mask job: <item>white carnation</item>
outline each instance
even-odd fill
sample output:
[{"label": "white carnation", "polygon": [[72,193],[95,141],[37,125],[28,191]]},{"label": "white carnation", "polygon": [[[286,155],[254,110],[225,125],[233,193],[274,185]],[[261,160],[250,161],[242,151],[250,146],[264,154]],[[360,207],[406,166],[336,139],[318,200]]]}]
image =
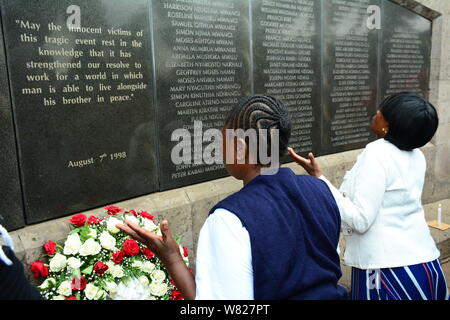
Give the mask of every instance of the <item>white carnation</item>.
[{"label": "white carnation", "polygon": [[111,251],[115,251],[116,241],[116,240],[109,232],[103,231],[99,238],[102,247],[106,249]]},{"label": "white carnation", "polygon": [[88,283],[90,284],[87,284],[85,289],[84,292],[87,299],[91,300],[95,299],[95,298],[99,291],[99,288],[92,284],[92,283]]},{"label": "white carnation", "polygon": [[164,271],[160,270],[155,270],[155,271],[151,273],[151,278],[153,282],[157,283],[161,283],[166,279],[166,275],[165,275]]},{"label": "white carnation", "polygon": [[69,235],[65,243],[65,246],[63,252],[66,255],[74,255],[78,254],[79,250],[81,246],[81,241],[79,235],[77,233]]},{"label": "white carnation", "polygon": [[125,219],[130,222],[134,224],[138,225],[140,224],[138,219],[132,215],[127,215]]},{"label": "white carnation", "polygon": [[152,282],[149,287],[150,289],[151,294],[154,296],[160,297],[166,294],[168,290],[168,287],[166,283],[160,283]]},{"label": "white carnation", "polygon": [[124,224],[122,223],[124,222],[116,218],[112,217],[110,217],[107,222],[107,229],[110,233],[115,234],[119,233],[121,231],[115,227],[119,224]]},{"label": "white carnation", "polygon": [[158,227],[152,220],[148,219],[144,219],[143,224],[143,229],[145,229],[151,232],[152,232],[158,228]]},{"label": "white carnation", "polygon": [[51,260],[49,264],[50,270],[52,272],[58,272],[64,270],[67,264],[67,259],[64,255],[57,253],[56,254]]},{"label": "white carnation", "polygon": [[99,243],[94,240],[94,239],[91,238],[87,240],[86,241],[80,248],[79,252],[81,256],[85,256],[96,255],[101,251],[101,247]]},{"label": "white carnation", "polygon": [[140,269],[142,269],[140,270],[149,274],[152,273],[155,268],[155,265],[149,261],[147,261],[143,263]]},{"label": "white carnation", "polygon": [[58,288],[58,294],[68,297],[69,296],[72,294],[72,290],[71,283],[68,281],[63,281]]},{"label": "white carnation", "polygon": [[150,281],[149,280],[146,276],[140,276],[138,279],[139,283],[144,286],[145,286],[149,285]]},{"label": "white carnation", "polygon": [[66,297],[59,295],[57,296],[55,296],[51,299],[54,300],[65,300],[66,298]]},{"label": "white carnation", "polygon": [[143,267],[143,262],[139,260],[135,260],[135,262],[134,260],[131,266],[138,269],[142,269]]},{"label": "white carnation", "polygon": [[57,281],[53,278],[47,278],[39,287],[40,289],[45,290],[50,288],[54,286],[55,286],[56,282]]},{"label": "white carnation", "polygon": [[117,278],[121,278],[124,277],[124,272],[121,266],[117,265],[115,265],[110,269],[110,273],[113,277]]},{"label": "white carnation", "polygon": [[81,267],[82,263],[83,262],[79,259],[74,257],[70,257],[67,261],[67,263],[70,269],[79,269]]}]

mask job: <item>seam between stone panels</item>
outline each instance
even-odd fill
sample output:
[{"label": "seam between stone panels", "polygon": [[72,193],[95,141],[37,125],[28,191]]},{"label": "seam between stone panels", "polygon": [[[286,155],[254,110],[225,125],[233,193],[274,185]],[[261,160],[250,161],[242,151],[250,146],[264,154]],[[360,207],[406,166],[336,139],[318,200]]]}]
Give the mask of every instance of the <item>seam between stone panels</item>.
[{"label": "seam between stone panels", "polygon": [[155,175],[156,179],[156,187],[157,191],[161,191],[161,155],[159,137],[159,119],[158,106],[157,81],[156,58],[155,44],[154,25],[155,21],[153,13],[153,0],[147,1],[148,9],[148,22],[150,34],[150,38],[149,43],[152,56],[152,74],[153,102],[152,100],[154,110],[153,114],[155,118],[154,119],[155,126],[154,127],[154,136],[156,140],[155,144],[156,158],[156,171]]}]

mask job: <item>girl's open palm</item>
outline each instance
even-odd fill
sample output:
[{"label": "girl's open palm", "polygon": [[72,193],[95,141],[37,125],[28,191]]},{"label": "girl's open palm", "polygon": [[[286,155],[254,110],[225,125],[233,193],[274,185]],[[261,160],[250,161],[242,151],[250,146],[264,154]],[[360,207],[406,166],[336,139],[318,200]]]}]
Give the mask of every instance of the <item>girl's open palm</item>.
[{"label": "girl's open palm", "polygon": [[305,169],[309,175],[319,178],[323,175],[322,171],[319,165],[315,159],[313,152],[308,154],[308,159],[302,157],[295,152],[292,148],[288,148],[288,151],[290,155],[294,161]]}]

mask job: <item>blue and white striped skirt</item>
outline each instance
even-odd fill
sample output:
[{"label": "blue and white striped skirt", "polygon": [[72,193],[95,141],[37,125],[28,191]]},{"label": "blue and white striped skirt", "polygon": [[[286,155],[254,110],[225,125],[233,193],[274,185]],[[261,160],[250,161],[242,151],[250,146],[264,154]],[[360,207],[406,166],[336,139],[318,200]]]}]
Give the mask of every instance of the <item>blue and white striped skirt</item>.
[{"label": "blue and white striped skirt", "polygon": [[352,300],[449,300],[449,292],[443,271],[439,259],[435,261],[416,265],[396,268],[391,268],[372,270],[363,270],[352,267]]}]

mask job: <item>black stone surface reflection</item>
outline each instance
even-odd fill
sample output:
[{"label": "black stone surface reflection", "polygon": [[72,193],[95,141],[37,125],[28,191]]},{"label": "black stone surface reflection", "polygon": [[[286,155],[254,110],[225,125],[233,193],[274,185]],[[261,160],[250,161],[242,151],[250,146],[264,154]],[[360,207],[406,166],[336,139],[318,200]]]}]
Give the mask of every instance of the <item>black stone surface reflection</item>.
[{"label": "black stone surface reflection", "polygon": [[[194,136],[194,121],[202,121],[203,130],[223,127],[225,118],[240,98],[250,94],[250,35],[248,2],[239,0],[215,0],[204,3],[179,2],[174,0],[164,1],[153,1],[153,6],[157,86],[158,139],[160,146],[160,178],[162,190],[198,183],[227,175],[223,165],[215,165],[193,164],[203,160],[204,150],[191,154],[191,164],[174,165],[171,158],[172,148],[179,143],[170,141],[173,131],[177,129],[187,129]],[[194,151],[194,140],[191,139],[191,146],[188,150]],[[207,147],[210,143],[203,143],[203,148]]]},{"label": "black stone surface reflection", "polygon": [[[0,179],[1,183],[0,212],[0,224],[10,231],[24,226],[24,218],[20,185],[20,180],[18,168],[15,140],[12,115],[12,109],[10,99],[9,88],[3,42],[0,40],[0,150]],[[2,31],[0,27],[0,39],[2,38]]]},{"label": "black stone surface reflection", "polygon": [[[152,105],[152,72],[148,5],[146,0],[121,1],[117,0],[100,1],[82,0],[73,1],[32,0],[2,1],[2,15],[15,115],[27,223],[34,223],[157,191],[155,121]],[[80,29],[68,30],[67,23],[75,27],[78,11],[81,22]]]},{"label": "black stone surface reflection", "polygon": [[383,1],[383,16],[384,26],[382,30],[381,71],[380,79],[381,99],[392,94],[404,91],[413,92],[423,97],[428,98],[429,86],[432,22],[396,4],[387,1]]},{"label": "black stone surface reflection", "polygon": [[361,148],[374,139],[374,135],[370,131],[370,122],[376,110],[377,99],[378,57],[378,40],[379,30],[369,28],[367,24],[369,16],[366,9],[371,5],[381,6],[379,0],[357,0],[347,1],[331,0],[323,1],[324,9],[323,31],[324,35],[323,60],[323,80],[322,138],[321,155]]},{"label": "black stone surface reflection", "polygon": [[[320,111],[321,97],[321,44],[320,40],[321,32],[321,2],[313,0],[299,2],[295,0],[287,1],[273,1],[254,1],[252,9],[253,15],[254,93],[263,93],[272,95],[282,100],[288,108],[293,126],[290,144],[298,153],[303,155],[311,151],[315,153],[319,151],[321,132],[321,115]],[[286,156],[283,162],[291,162],[290,157]]]}]

